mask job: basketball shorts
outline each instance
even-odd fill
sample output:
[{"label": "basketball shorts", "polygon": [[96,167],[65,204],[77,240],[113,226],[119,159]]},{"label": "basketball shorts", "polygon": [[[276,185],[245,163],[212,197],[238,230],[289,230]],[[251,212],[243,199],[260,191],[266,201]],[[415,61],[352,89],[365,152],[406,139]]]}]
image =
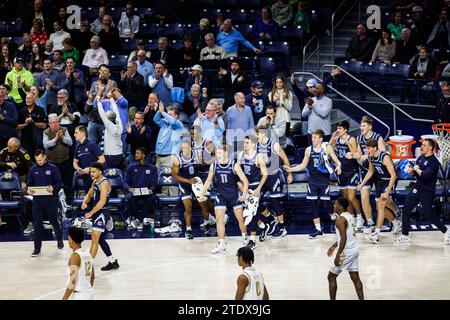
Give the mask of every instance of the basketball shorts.
[{"label": "basketball shorts", "polygon": [[184,183],[180,183],[179,186],[181,200],[190,199],[196,199],[194,194],[192,190],[192,186],[189,184]]},{"label": "basketball shorts", "polygon": [[108,210],[101,210],[92,217],[93,224],[92,229],[92,230],[101,232],[105,232],[106,223],[107,223],[110,217],[110,214]]},{"label": "basketball shorts", "polygon": [[358,272],[358,268],[359,262],[358,258],[359,256],[359,252],[360,251],[356,250],[353,252],[347,253],[343,252],[340,257],[340,265],[338,266],[334,265],[334,264],[331,266],[329,271],[334,274],[337,275],[344,271],[354,272]]},{"label": "basketball shorts", "polygon": [[[376,182],[376,189],[375,200],[377,200],[380,198],[381,194],[385,192],[389,184],[389,180],[385,180],[379,179]],[[389,195],[391,196],[394,190],[393,190],[394,188],[393,187]]]},{"label": "basketball shorts", "polygon": [[[372,175],[372,178],[367,181],[362,187],[364,189],[372,189],[372,187],[374,184],[374,178]],[[359,181],[361,182],[363,181],[365,176],[367,172],[368,171],[362,170],[360,170]]]},{"label": "basketball shorts", "polygon": [[242,208],[243,206],[241,202],[239,202],[239,194],[237,190],[236,191],[228,194],[225,194],[217,193],[215,199],[215,209],[227,209],[232,210]]},{"label": "basketball shorts", "polygon": [[283,195],[282,190],[283,192],[284,185],[280,179],[278,175],[278,173],[277,173],[273,175],[269,175],[263,187],[265,195],[271,198],[275,198],[282,197]]},{"label": "basketball shorts", "polygon": [[342,172],[341,175],[338,175],[338,187],[340,190],[345,189],[354,189],[356,190],[360,180],[359,181],[359,176],[357,172],[356,171],[353,171],[349,172]]},{"label": "basketball shorts", "polygon": [[330,191],[330,187],[329,183],[325,184],[318,184],[311,181],[308,183],[307,194],[307,200],[316,200],[320,199],[321,200],[330,200],[330,194],[329,196]]}]

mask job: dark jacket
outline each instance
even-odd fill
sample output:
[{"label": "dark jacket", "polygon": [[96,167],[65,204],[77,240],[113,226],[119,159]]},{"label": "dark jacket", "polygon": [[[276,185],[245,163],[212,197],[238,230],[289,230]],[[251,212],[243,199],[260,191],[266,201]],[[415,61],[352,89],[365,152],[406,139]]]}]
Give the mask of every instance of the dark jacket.
[{"label": "dark jacket", "polygon": [[124,80],[119,82],[119,87],[121,90],[123,95],[128,101],[129,106],[139,106],[143,103],[144,99],[143,93],[144,91],[144,79],[142,75],[136,72],[134,76],[130,78],[130,77],[126,76]]},{"label": "dark jacket", "polygon": [[359,61],[368,62],[370,61],[373,52],[374,46],[374,41],[370,36],[366,35],[365,39],[360,40],[358,36],[352,37],[346,50],[346,59],[355,59]]},{"label": "dark jacket", "polygon": [[[257,96],[253,93],[250,94],[246,96],[245,101],[245,105],[250,106],[251,110],[252,108],[253,117],[255,124],[256,125],[260,119],[266,115],[266,110],[269,105],[271,105],[271,103],[269,100],[268,96],[264,91],[261,96]],[[257,99],[257,103],[255,106],[253,103],[253,98]]]},{"label": "dark jacket", "polygon": [[[143,147],[147,149],[149,148],[151,141],[152,132],[150,127],[145,125],[139,129],[135,126],[137,125],[132,125],[131,128],[131,133],[127,133],[126,139],[126,143],[130,145],[130,154],[134,156],[135,152],[138,147]],[[145,128],[145,129],[144,133],[140,133],[141,128]]]},{"label": "dark jacket", "polygon": [[436,73],[436,62],[433,58],[429,57],[428,58],[427,68],[425,73],[423,77],[418,76],[416,77],[414,75],[417,71],[418,68],[419,56],[416,56],[410,66],[411,76],[416,78],[429,79],[431,79],[435,77]]},{"label": "dark jacket", "polygon": [[33,198],[33,202],[44,203],[57,203],[58,199],[58,193],[62,186],[62,182],[59,170],[55,165],[46,162],[43,166],[33,165],[29,171],[27,179],[27,186],[52,186],[53,190],[52,195],[46,196],[37,196]]},{"label": "dark jacket", "polygon": [[129,165],[126,172],[124,180],[124,189],[128,191],[131,188],[143,187],[147,187],[153,191],[153,194],[157,194],[156,193],[158,178],[158,171],[155,165],[148,162],[144,163],[143,165],[138,162],[134,162]]},{"label": "dark jacket", "polygon": [[119,48],[121,43],[120,41],[118,29],[114,27],[111,27],[109,32],[108,33],[103,29],[99,32],[98,36],[100,37],[101,41],[101,47],[107,51],[108,55],[116,54]]},{"label": "dark jacket", "polygon": [[[247,83],[246,77],[239,70],[237,76],[233,83],[231,76],[231,71],[228,71],[226,75],[222,76],[221,83],[225,90],[224,98],[225,98],[223,109],[225,112],[230,106],[235,105],[234,94],[238,92],[246,93],[248,88]],[[245,77],[243,81],[238,80],[241,76]]]},{"label": "dark jacket", "polygon": [[[155,151],[155,149],[156,143],[160,128],[153,120],[157,112],[157,110],[151,110],[146,114],[144,116],[144,125],[150,127],[151,129],[151,133],[149,149],[151,151]],[[140,111],[144,112],[145,108],[145,105]]]},{"label": "dark jacket", "polygon": [[416,46],[415,45],[412,39],[409,39],[406,43],[402,40],[397,40],[396,43],[396,51],[395,55],[393,59],[393,62],[398,62],[402,64],[409,64],[411,59],[417,52]]},{"label": "dark jacket", "polygon": [[443,95],[439,100],[437,104],[435,121],[438,123],[450,123],[450,97],[446,98]]},{"label": "dark jacket", "polygon": [[164,53],[157,48],[152,50],[151,51],[151,55],[150,60],[153,64],[162,60],[166,67],[167,68],[173,69],[177,68],[180,64],[179,58],[179,52],[170,46],[169,45]]},{"label": "dark jacket", "polygon": [[4,148],[4,149],[0,151],[0,171],[6,171],[12,169],[6,163],[12,162],[16,164],[17,168],[11,171],[17,172],[21,176],[27,174],[33,163],[29,154],[24,148],[20,148],[16,151],[12,153],[8,152],[8,148]]},{"label": "dark jacket", "polygon": [[0,114],[3,115],[4,119],[0,121],[0,137],[5,138],[16,137],[16,128],[18,121],[18,115],[17,110],[14,104],[9,101],[5,101],[2,106],[0,103]]}]

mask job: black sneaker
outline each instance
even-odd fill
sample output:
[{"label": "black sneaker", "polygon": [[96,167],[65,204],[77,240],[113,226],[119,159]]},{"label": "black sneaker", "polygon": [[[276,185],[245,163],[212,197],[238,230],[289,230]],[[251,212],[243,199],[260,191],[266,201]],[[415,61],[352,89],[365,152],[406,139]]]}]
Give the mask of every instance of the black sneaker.
[{"label": "black sneaker", "polygon": [[63,249],[64,248],[64,244],[62,240],[58,240],[57,243],[57,248],[59,249]]},{"label": "black sneaker", "polygon": [[259,236],[259,241],[263,242],[264,241],[265,241],[268,235],[269,229],[270,229],[270,225],[266,223],[263,230],[262,228],[261,231],[261,232]]},{"label": "black sneaker", "polygon": [[192,230],[186,230],[185,235],[186,239],[192,240],[194,237],[193,238]]},{"label": "black sneaker", "polygon": [[37,257],[41,254],[40,251],[34,250],[31,255],[31,257]]},{"label": "black sneaker", "polygon": [[105,266],[101,268],[101,271],[109,271],[114,269],[118,269],[119,268],[119,264],[118,263],[116,259],[114,263],[108,262],[109,263]]},{"label": "black sneaker", "polygon": [[257,246],[255,242],[253,240],[249,240],[248,245],[247,243],[246,247],[251,249],[254,250],[255,250]]}]

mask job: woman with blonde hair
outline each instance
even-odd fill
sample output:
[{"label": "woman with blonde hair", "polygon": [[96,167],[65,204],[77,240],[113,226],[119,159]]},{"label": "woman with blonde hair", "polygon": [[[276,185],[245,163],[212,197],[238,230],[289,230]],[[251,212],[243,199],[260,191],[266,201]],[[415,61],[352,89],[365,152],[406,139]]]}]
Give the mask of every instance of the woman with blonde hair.
[{"label": "woman with blonde hair", "polygon": [[277,116],[281,120],[286,121],[286,135],[290,134],[289,133],[291,116],[290,115],[292,108],[292,100],[293,96],[292,92],[287,89],[285,78],[279,75],[275,78],[275,82],[271,91],[268,96],[270,102],[277,106]]}]

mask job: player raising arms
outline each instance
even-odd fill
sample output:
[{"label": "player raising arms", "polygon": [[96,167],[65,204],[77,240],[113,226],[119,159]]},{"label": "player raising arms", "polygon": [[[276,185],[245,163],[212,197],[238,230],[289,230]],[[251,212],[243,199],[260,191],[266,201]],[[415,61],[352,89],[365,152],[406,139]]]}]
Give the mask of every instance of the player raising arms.
[{"label": "player raising arms", "polygon": [[358,151],[356,139],[348,134],[349,124],[346,120],[341,122],[337,123],[337,129],[331,138],[329,143],[329,147],[334,149],[341,164],[341,173],[338,177],[338,185],[344,197],[349,200],[350,204],[349,211],[355,213],[357,218],[356,223],[356,227],[358,231],[363,231],[364,223],[364,219],[362,218],[360,205],[356,195],[357,186],[359,181],[358,176],[358,163],[353,157],[353,155],[358,153]]},{"label": "player raising arms", "polygon": [[320,128],[312,133],[311,137],[313,145],[306,148],[304,157],[302,163],[292,168],[284,166],[284,169],[288,172],[299,172],[308,169],[308,190],[307,199],[310,203],[312,208],[313,220],[315,227],[315,231],[309,235],[310,240],[325,236],[321,227],[320,218],[320,201],[325,201],[328,206],[330,199],[329,193],[330,189],[330,174],[329,169],[324,166],[326,166],[324,157],[328,154],[331,156],[336,165],[336,173],[341,175],[341,165],[338,158],[334,153],[332,148],[325,148],[322,144],[324,136],[324,133]]},{"label": "player raising arms", "polygon": [[238,265],[243,268],[243,273],[238,277],[237,282],[237,290],[235,296],[235,300],[269,300],[269,295],[261,273],[255,269],[252,265],[254,261],[254,252],[248,247],[243,247],[238,250],[236,255],[238,259]]},{"label": "player raising arms", "polygon": [[93,259],[88,251],[82,248],[81,244],[84,239],[84,230],[80,228],[72,227],[68,229],[68,243],[73,252],[69,259],[68,263],[70,276],[67,288],[63,297],[62,300],[67,300],[71,297],[72,300],[93,300],[93,286],[95,277]]},{"label": "player raising arms", "polygon": [[401,231],[402,226],[401,221],[397,220],[393,214],[388,210],[384,211],[388,203],[390,207],[395,207],[395,212],[399,211],[391,196],[397,178],[394,166],[391,157],[387,152],[381,151],[378,148],[378,142],[375,140],[369,140],[366,142],[369,158],[369,169],[360,185],[357,188],[361,190],[364,185],[375,175],[376,195],[377,219],[375,231],[366,238],[373,243],[378,244],[380,240],[380,233],[385,217],[394,224],[392,232],[394,238],[398,236]]},{"label": "player raising arms", "polygon": [[[184,236],[188,239],[193,239],[192,230],[192,207],[193,199],[196,200],[195,194],[194,194],[191,186],[197,183],[196,177],[198,176],[198,167],[200,164],[196,152],[192,149],[190,141],[184,140],[181,144],[181,150],[178,156],[174,156],[173,163],[172,174],[175,180],[179,182],[179,186],[181,197],[185,210],[186,231]],[[209,224],[209,214],[207,205],[207,201],[198,201],[202,215],[206,223],[205,226],[205,235],[210,235]]]},{"label": "player raising arms", "polygon": [[82,211],[88,208],[88,204],[92,199],[92,209],[84,215],[85,219],[93,218],[93,226],[91,236],[91,247],[90,252],[93,259],[96,257],[99,244],[108,259],[108,264],[100,270],[105,271],[119,268],[119,264],[112,254],[109,246],[105,239],[105,232],[106,222],[109,220],[110,216],[109,210],[107,206],[111,189],[108,179],[103,176],[103,172],[104,168],[102,163],[96,162],[90,165],[90,175],[93,182],[91,187],[85,197],[81,206]]},{"label": "player raising arms", "polygon": [[358,264],[359,251],[357,242],[355,236],[355,222],[353,217],[347,210],[349,202],[346,198],[340,197],[335,201],[334,208],[334,212],[339,215],[336,221],[336,233],[337,241],[329,248],[327,253],[328,257],[332,256],[335,249],[338,248],[333,265],[330,269],[328,276],[330,300],[336,300],[337,284],[336,280],[340,273],[347,270],[355,287],[359,300],[364,300],[363,287],[362,283],[359,277]]},{"label": "player raising arms", "polygon": [[[252,190],[254,197],[260,198],[264,184],[267,180],[268,174],[267,168],[262,155],[257,153],[256,148],[256,138],[252,136],[246,136],[244,142],[244,151],[238,154],[238,162],[241,166],[249,182],[249,191]],[[250,223],[250,230],[251,234],[250,239],[247,245],[250,249],[256,249],[257,216],[254,216]],[[239,183],[242,187],[243,184]]]},{"label": "player raising arms", "polygon": [[[243,208],[242,203],[247,199],[248,181],[239,164],[234,161],[229,157],[227,144],[220,147],[216,148],[216,155],[217,159],[211,165],[207,179],[199,195],[201,201],[205,200],[204,194],[213,182],[217,193],[215,201],[215,210],[218,240],[218,245],[211,251],[212,255],[226,250],[225,237],[225,230],[224,217],[226,210],[232,208],[239,224],[245,246],[247,232],[243,216]],[[243,183],[242,194],[239,198],[239,190],[237,184],[239,180]]]}]

